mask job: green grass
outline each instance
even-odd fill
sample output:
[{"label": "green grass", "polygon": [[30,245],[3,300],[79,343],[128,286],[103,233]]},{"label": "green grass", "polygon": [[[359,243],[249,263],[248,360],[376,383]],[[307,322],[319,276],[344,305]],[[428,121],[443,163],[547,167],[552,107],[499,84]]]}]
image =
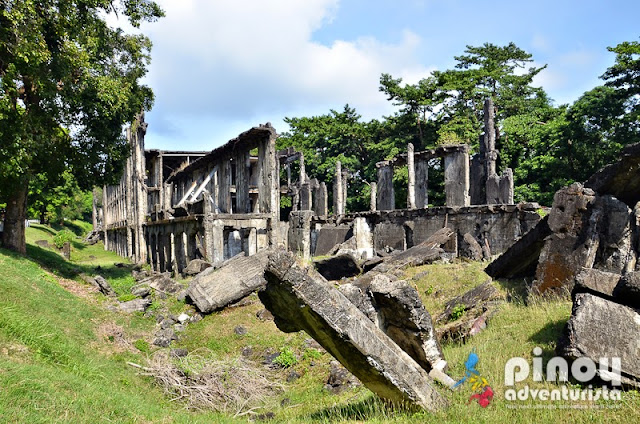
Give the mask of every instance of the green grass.
[{"label": "green grass", "polygon": [[[129,269],[115,267],[113,263],[126,261],[105,250],[102,245],[88,246],[75,239],[71,262],[65,261],[56,250],[35,246],[35,240],[52,240],[58,230],[36,225],[27,230],[28,256],[24,258],[0,249],[0,422],[149,423],[247,422],[251,414],[236,419],[207,411],[186,411],[181,402],[171,402],[152,381],[127,365],[127,361],[143,364],[157,348],[149,344],[156,321],[137,315],[124,315],[106,310],[104,297],[98,294],[82,297],[72,294],[59,283],[79,279],[80,273],[104,275],[122,297],[133,282]],[[618,404],[599,402],[599,406],[614,406],[618,409],[512,409],[504,397],[504,365],[509,358],[519,356],[531,361],[533,347],[541,346],[545,360],[554,355],[556,341],[570,314],[572,304],[565,300],[524,302],[526,291],[522,284],[497,281],[493,285],[508,299],[489,323],[487,329],[464,344],[445,344],[443,348],[451,376],[457,379],[464,375],[464,362],[473,348],[480,357],[477,368],[488,381],[496,394],[493,402],[485,410],[476,403],[467,404],[472,389],[466,385],[456,392],[441,390],[451,406],[439,413],[415,412],[390,408],[362,386],[335,395],[324,389],[332,356],[308,347],[304,341],[310,337],[303,332],[288,334],[280,332],[272,321],[260,321],[255,314],[263,308],[256,295],[250,296],[251,304],[210,314],[199,322],[189,324],[182,338],[175,345],[216,360],[233,359],[251,350],[249,357],[259,364],[266,354],[285,351],[297,360],[274,372],[277,382],[285,387],[284,392],[253,411],[258,414],[272,412],[276,415],[270,422],[303,422],[322,423],[345,422],[455,423],[604,422],[640,422],[640,396],[634,391],[625,393]],[[408,270],[406,277],[417,289],[431,315],[437,317],[448,300],[488,280],[483,271],[484,263],[456,262],[423,266]],[[119,325],[130,341],[130,348],[120,349],[115,340],[99,330],[106,325]],[[177,314],[190,308],[182,302],[171,301],[164,303],[154,302],[156,312]],[[527,382],[533,388],[553,388],[554,384]],[[291,382],[285,381],[292,369],[301,377]],[[247,335],[237,335],[234,330],[238,325],[247,328]],[[530,408],[532,401],[515,404]]]}]

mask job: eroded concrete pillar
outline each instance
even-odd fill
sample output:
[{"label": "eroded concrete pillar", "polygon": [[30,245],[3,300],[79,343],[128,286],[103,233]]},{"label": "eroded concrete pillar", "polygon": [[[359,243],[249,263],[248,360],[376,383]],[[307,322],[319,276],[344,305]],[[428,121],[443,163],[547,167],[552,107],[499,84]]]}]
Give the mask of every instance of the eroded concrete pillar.
[{"label": "eroded concrete pillar", "polygon": [[300,194],[300,210],[306,211],[308,210],[312,210],[312,194],[309,182],[301,185]]},{"label": "eroded concrete pillar", "polygon": [[249,212],[250,205],[249,196],[249,170],[250,164],[249,151],[243,151],[238,154],[235,159],[236,165],[236,185],[235,183],[236,191],[236,213],[245,213]]},{"label": "eroded concrete pillar", "polygon": [[377,199],[377,184],[376,182],[372,182],[371,184],[370,182],[370,210],[372,211],[376,211],[377,205],[376,203]]},{"label": "eroded concrete pillar", "polygon": [[446,206],[450,207],[469,206],[470,202],[469,195],[469,158],[468,149],[466,148],[453,152],[447,154],[444,159],[445,175],[444,174],[445,184]]},{"label": "eroded concrete pillar", "polygon": [[343,196],[344,185],[342,179],[343,179],[342,166],[340,161],[336,161],[336,165],[333,192],[333,211],[334,215],[344,215],[344,194]]},{"label": "eroded concrete pillar", "polygon": [[416,209],[416,173],[414,157],[414,147],[412,143],[409,143],[407,149],[407,157],[408,179],[407,207],[410,209]]},{"label": "eroded concrete pillar", "polygon": [[315,215],[320,216],[328,216],[328,203],[327,188],[325,182],[319,183],[314,191],[313,202]]},{"label": "eroded concrete pillar", "polygon": [[418,160],[415,164],[416,175],[415,177],[416,181],[415,186],[415,200],[417,208],[427,208],[429,199],[428,198],[428,160]]},{"label": "eroded concrete pillar", "polygon": [[377,183],[377,200],[376,202],[378,210],[391,210],[395,209],[395,195],[393,185],[393,166],[390,161],[384,161],[376,163],[378,180]]}]

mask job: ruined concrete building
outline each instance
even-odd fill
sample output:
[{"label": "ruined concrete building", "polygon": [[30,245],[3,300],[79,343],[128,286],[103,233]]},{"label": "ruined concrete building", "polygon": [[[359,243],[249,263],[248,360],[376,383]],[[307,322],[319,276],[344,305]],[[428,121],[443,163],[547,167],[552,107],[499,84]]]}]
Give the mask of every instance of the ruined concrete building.
[{"label": "ruined concrete building", "polygon": [[[369,258],[381,251],[404,250],[422,242],[439,229],[447,226],[459,234],[446,249],[478,259],[502,252],[539,221],[536,204],[513,205],[513,178],[509,169],[501,176],[496,175],[495,133],[492,115],[493,107],[490,101],[485,105],[485,133],[482,137],[480,153],[470,159],[469,145],[451,145],[418,152],[409,144],[406,152],[388,161],[378,163],[378,181],[372,183],[371,211],[351,212],[346,211],[349,172],[337,161],[332,190],[333,205],[330,215],[327,185],[306,175],[303,154],[291,148],[278,152],[275,147],[276,133],[270,124],[252,128],[222,146],[208,152],[144,150],[144,139],[147,125],[141,115],[127,132],[132,151],[119,185],[106,187],[103,191],[105,247],[136,262],[149,263],[154,270],[182,272],[191,259],[204,258],[216,264],[242,253],[251,255],[263,249],[276,246],[284,247],[306,258],[326,254],[335,246],[350,240],[351,252],[362,258]],[[446,207],[428,207],[429,160],[440,158],[444,169]],[[394,167],[408,167],[408,196],[406,208],[396,209],[393,181]],[[280,196],[291,197],[291,213],[281,218]]]}]

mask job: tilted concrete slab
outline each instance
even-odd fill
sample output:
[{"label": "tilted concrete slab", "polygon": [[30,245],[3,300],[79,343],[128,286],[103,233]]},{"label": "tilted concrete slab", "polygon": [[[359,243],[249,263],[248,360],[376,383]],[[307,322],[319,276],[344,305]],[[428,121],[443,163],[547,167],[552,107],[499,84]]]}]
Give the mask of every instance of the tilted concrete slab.
[{"label": "tilted concrete slab", "polygon": [[437,392],[433,381],[423,369],[340,292],[315,271],[298,264],[293,254],[278,250],[270,255],[265,272],[267,282],[266,289],[259,293],[260,299],[274,316],[276,325],[283,331],[288,332],[304,330],[338,360],[368,388],[385,400],[434,411],[445,406],[447,401]]},{"label": "tilted concrete slab", "polygon": [[187,293],[201,313],[209,313],[222,308],[239,300],[266,285],[263,275],[269,252],[266,250],[251,256],[237,256],[227,261],[219,269],[208,268],[194,278],[187,289]]}]

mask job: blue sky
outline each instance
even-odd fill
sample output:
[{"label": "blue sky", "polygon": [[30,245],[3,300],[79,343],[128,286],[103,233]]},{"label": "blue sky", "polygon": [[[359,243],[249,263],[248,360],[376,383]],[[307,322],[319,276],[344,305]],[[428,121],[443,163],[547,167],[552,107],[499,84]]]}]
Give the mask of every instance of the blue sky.
[{"label": "blue sky", "polygon": [[512,42],[533,55],[536,65],[549,65],[536,80],[558,104],[572,102],[584,92],[603,82],[598,77],[613,63],[614,55],[605,49],[624,41],[638,40],[640,33],[640,2],[628,0],[539,1],[403,0],[392,1],[370,0],[158,0],[168,15],[157,22],[144,25],[142,29],[153,41],[152,61],[146,83],[152,87],[156,96],[154,108],[146,117],[149,127],[146,139],[146,147],[173,150],[212,150],[250,127],[270,121],[280,133],[288,128],[282,118],[321,115],[350,103],[366,120],[392,114],[395,109],[378,90],[380,73],[386,72],[413,84],[436,69],[450,69],[454,64],[454,56],[463,54],[466,45],[480,45],[486,42],[502,45]]}]

